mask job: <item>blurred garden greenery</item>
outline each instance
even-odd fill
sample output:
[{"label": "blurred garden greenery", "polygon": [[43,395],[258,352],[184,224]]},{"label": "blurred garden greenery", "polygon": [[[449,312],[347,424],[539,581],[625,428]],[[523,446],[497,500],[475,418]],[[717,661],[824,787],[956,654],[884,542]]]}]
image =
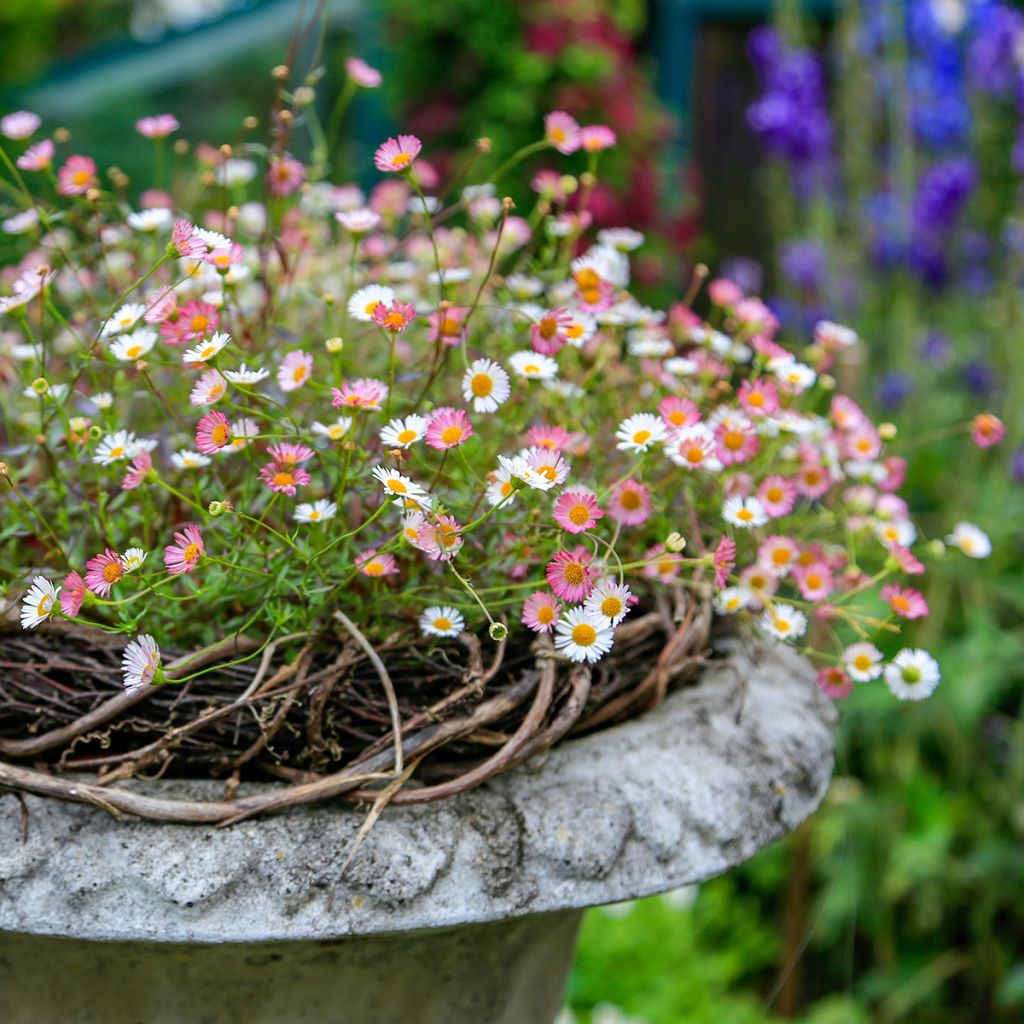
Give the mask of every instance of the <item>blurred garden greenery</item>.
[{"label": "blurred garden greenery", "polygon": [[[1024,359],[1024,109],[1024,17],[1014,6],[989,0],[853,0],[839,4],[833,24],[810,23],[795,0],[783,0],[772,32],[752,36],[750,52],[760,82],[746,123],[720,126],[749,140],[751,187],[758,187],[776,248],[769,252],[727,251],[709,228],[698,238],[699,198],[686,171],[670,159],[671,124],[654,91],[647,4],[591,0],[483,3],[479,0],[372,0],[373,58],[385,72],[385,105],[392,122],[421,134],[449,166],[483,134],[503,153],[534,137],[544,112],[560,105],[580,116],[601,111],[623,141],[598,209],[605,222],[631,224],[654,237],[646,285],[660,276],[681,292],[684,268],[698,256],[731,257],[731,273],[762,278],[792,337],[824,315],[853,325],[865,341],[863,362],[840,369],[841,383],[877,415],[899,422],[903,434],[932,440],[908,450],[911,501],[923,536],[940,539],[961,518],[978,523],[993,539],[994,555],[968,578],[953,560],[929,572],[930,616],[917,641],[938,655],[945,680],[924,704],[897,704],[883,687],[858,687],[841,708],[836,777],[823,808],[807,825],[745,866],[685,894],[587,914],[568,1003],[577,1024],[763,1024],[792,1018],[810,1024],[1010,1024],[1024,1020]],[[10,98],[84,40],[107,44],[132,27],[126,4],[9,0],[0,6],[1,84]],[[270,95],[269,68],[281,55],[265,46],[171,89],[124,98],[116,119],[126,132],[136,116],[168,108],[219,144]],[[963,457],[960,439],[943,437],[943,427],[984,410],[1000,415],[1009,427],[1003,447]],[[97,113],[71,126],[82,147],[104,163],[125,143]],[[361,39],[343,31],[333,41],[338,55]]]}]

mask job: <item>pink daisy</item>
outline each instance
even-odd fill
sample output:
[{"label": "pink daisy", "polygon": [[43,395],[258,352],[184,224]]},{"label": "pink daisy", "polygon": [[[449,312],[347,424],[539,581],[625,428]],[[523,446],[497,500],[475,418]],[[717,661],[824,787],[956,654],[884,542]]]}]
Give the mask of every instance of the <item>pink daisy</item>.
[{"label": "pink daisy", "polygon": [[1006,426],[999,418],[989,413],[979,413],[972,422],[972,437],[975,443],[979,448],[986,449],[998,445],[1004,438],[1006,434]]},{"label": "pink daisy", "polygon": [[881,588],[880,595],[881,599],[889,604],[893,612],[900,617],[912,620],[927,616],[929,612],[927,603],[923,595],[918,591],[912,588],[904,588],[894,584],[887,584]]},{"label": "pink daisy", "polygon": [[286,156],[272,162],[268,169],[266,178],[268,189],[273,196],[287,196],[296,191],[302,184],[306,176],[306,171],[303,164],[291,157]]},{"label": "pink daisy", "polygon": [[858,404],[852,399],[845,395],[836,395],[832,400],[830,406],[830,415],[835,425],[841,430],[850,430],[858,426],[867,419],[865,415]]},{"label": "pink daisy", "polygon": [[853,684],[846,672],[838,666],[821,667],[816,676],[816,682],[820,690],[832,699],[845,699],[852,690]]},{"label": "pink daisy", "polygon": [[68,616],[77,616],[84,601],[86,590],[86,585],[81,576],[75,571],[70,571],[62,582],[62,588],[59,595],[59,601],[62,612]]},{"label": "pink daisy", "polygon": [[570,468],[568,464],[559,452],[543,448],[531,448],[524,451],[523,454],[529,467],[549,481],[552,487],[562,484],[569,475]]},{"label": "pink daisy", "polygon": [[161,114],[141,118],[135,123],[135,128],[138,133],[151,139],[162,139],[177,131],[180,125],[177,119],[171,114]]},{"label": "pink daisy", "polygon": [[199,340],[217,329],[220,323],[220,312],[214,305],[194,299],[178,309],[161,324],[161,335],[168,344],[176,345]]},{"label": "pink daisy", "polygon": [[175,293],[169,290],[166,294],[161,295],[147,306],[143,315],[143,320],[148,324],[156,324],[177,316],[178,312],[177,299]]},{"label": "pink daisy", "polygon": [[644,560],[652,563],[645,566],[643,570],[643,575],[648,578],[669,582],[678,576],[682,567],[682,557],[675,553],[668,552],[663,543],[651,547],[644,553]]},{"label": "pink daisy", "polygon": [[650,494],[646,486],[629,477],[615,486],[608,500],[608,514],[612,520],[624,526],[640,526],[651,516],[652,506]]},{"label": "pink daisy", "polygon": [[10,139],[20,141],[29,137],[39,128],[41,121],[38,115],[31,111],[14,111],[0,119],[0,133]]},{"label": "pink daisy", "polygon": [[719,461],[725,466],[741,464],[753,458],[760,448],[754,425],[744,417],[734,414],[729,414],[716,425],[714,431]]},{"label": "pink daisy", "polygon": [[572,436],[565,430],[558,426],[550,426],[543,423],[530,428],[527,433],[527,441],[530,446],[556,451],[565,450],[572,441]]},{"label": "pink daisy", "polygon": [[378,88],[382,83],[382,76],[380,72],[358,57],[353,56],[346,59],[345,66],[346,74],[353,83],[364,88]]},{"label": "pink daisy", "polygon": [[554,520],[567,531],[574,534],[585,532],[593,528],[599,519],[604,518],[604,512],[599,506],[596,498],[592,493],[584,491],[565,491],[557,498],[553,512]]},{"label": "pink daisy", "polygon": [[612,283],[601,277],[593,267],[584,267],[577,271],[573,275],[577,288],[576,298],[580,309],[584,312],[591,313],[598,313],[606,311],[615,301],[615,289]]},{"label": "pink daisy", "polygon": [[765,539],[758,548],[757,557],[758,564],[776,576],[783,577],[789,573],[797,561],[800,552],[797,544],[791,537],[780,535],[772,535]]},{"label": "pink daisy", "polygon": [[582,148],[588,152],[600,152],[616,145],[617,137],[613,129],[605,125],[591,125],[580,128],[580,140]]},{"label": "pink daisy", "polygon": [[286,354],[280,363],[277,373],[277,381],[282,390],[288,392],[296,390],[305,384],[312,374],[314,361],[312,355],[300,350],[295,350]]},{"label": "pink daisy", "polygon": [[52,166],[55,147],[52,139],[44,139],[28,148],[24,153],[19,156],[16,162],[17,167],[22,170],[34,172],[46,170]]},{"label": "pink daisy", "polygon": [[245,251],[241,245],[233,242],[229,245],[210,250],[202,257],[204,261],[217,269],[220,273],[227,273],[231,267],[237,265],[243,260]]},{"label": "pink daisy", "polygon": [[197,449],[204,455],[211,455],[216,454],[229,445],[233,439],[233,432],[227,417],[221,412],[214,410],[204,415],[199,421],[196,428],[195,437]]},{"label": "pink daisy", "polygon": [[735,566],[736,556],[736,545],[734,540],[723,534],[714,552],[713,561],[715,575],[714,584],[717,589],[722,590],[728,585],[729,576]]},{"label": "pink daisy", "polygon": [[737,396],[738,400],[744,411],[753,416],[762,416],[771,415],[779,409],[779,396],[777,386],[769,379],[760,379],[755,381],[744,380],[741,385]]},{"label": "pink daisy", "polygon": [[559,308],[545,312],[536,323],[531,324],[531,339],[533,349],[541,354],[550,355],[556,354],[569,340],[567,332],[573,323],[573,318],[567,309]]},{"label": "pink daisy", "polygon": [[412,304],[402,302],[397,299],[393,299],[390,308],[382,302],[377,303],[372,314],[372,320],[390,334],[396,334],[406,329],[416,316],[416,311]]},{"label": "pink daisy", "polygon": [[423,521],[419,527],[417,535],[417,546],[429,555],[432,560],[451,560],[463,546],[462,527],[451,515],[437,516],[437,522]]},{"label": "pink daisy", "polygon": [[695,403],[689,399],[671,396],[662,400],[658,407],[658,411],[667,426],[677,430],[694,425],[700,421],[701,415]]},{"label": "pink daisy", "polygon": [[199,527],[193,524],[187,524],[182,531],[174,533],[174,544],[165,547],[164,562],[168,572],[172,574],[190,573],[197,565],[205,550],[203,539]]},{"label": "pink daisy", "polygon": [[387,385],[375,379],[367,378],[360,378],[344,382],[340,388],[332,387],[332,406],[360,409],[376,410],[381,408],[381,404],[387,396],[389,390]]},{"label": "pink daisy", "polygon": [[584,601],[593,590],[595,585],[591,577],[590,565],[592,558],[588,548],[578,545],[572,552],[566,551],[559,552],[546,566],[546,579],[556,595],[564,600],[574,604]]},{"label": "pink daisy", "polygon": [[447,450],[463,443],[474,434],[474,430],[464,410],[448,407],[442,407],[433,412],[429,420],[425,436],[426,443],[438,450]]},{"label": "pink daisy", "polygon": [[298,465],[307,461],[315,455],[314,450],[303,444],[298,444],[290,442],[282,442],[269,447],[268,453],[274,461],[283,466],[291,466]]},{"label": "pink daisy", "polygon": [[58,171],[58,190],[63,196],[84,195],[88,190],[97,186],[96,164],[90,157],[79,155],[72,155]]},{"label": "pink daisy", "polygon": [[214,368],[204,373],[199,379],[190,393],[190,403],[196,406],[208,405],[213,404],[223,398],[227,389],[227,382],[220,372]]},{"label": "pink daisy", "polygon": [[375,152],[374,161],[376,168],[383,172],[406,172],[421,151],[422,143],[416,136],[408,134],[401,134],[396,138],[389,138]]},{"label": "pink daisy", "polygon": [[180,218],[175,221],[172,232],[172,245],[181,258],[200,258],[207,252],[208,246],[196,232],[195,226],[186,219]]},{"label": "pink daisy", "polygon": [[823,562],[815,562],[808,566],[801,566],[794,570],[793,575],[804,599],[810,601],[821,601],[828,597],[835,588],[835,582],[828,567]]},{"label": "pink daisy", "polygon": [[908,548],[894,543],[889,547],[889,553],[896,561],[901,571],[911,575],[919,575],[925,573],[925,567]]},{"label": "pink daisy", "polygon": [[430,314],[428,320],[430,328],[428,340],[432,342],[438,342],[453,347],[459,345],[463,339],[463,322],[470,309],[462,307],[447,306]]},{"label": "pink daisy", "polygon": [[259,470],[260,478],[276,493],[283,493],[290,497],[295,497],[297,486],[304,486],[310,482],[311,476],[307,471],[298,466],[289,466],[271,462]]},{"label": "pink daisy", "polygon": [[768,515],[773,518],[778,518],[789,514],[795,504],[797,497],[797,490],[793,483],[785,477],[778,475],[771,475],[764,480],[757,491],[757,496]]},{"label": "pink daisy", "polygon": [[580,126],[574,118],[564,111],[556,110],[547,114],[544,119],[545,139],[553,147],[561,153],[567,155],[577,151],[582,143]]},{"label": "pink daisy", "polygon": [[802,464],[796,476],[795,485],[797,492],[810,499],[821,498],[829,489],[831,482],[828,470],[820,462],[809,460]]},{"label": "pink daisy", "polygon": [[717,278],[708,283],[708,296],[714,304],[723,308],[731,307],[740,301],[745,296],[742,288],[735,282],[727,278]]},{"label": "pink daisy", "polygon": [[109,596],[112,586],[120,582],[124,575],[125,571],[121,558],[114,550],[107,548],[103,553],[95,556],[86,563],[85,585],[93,592],[99,596],[105,598]]},{"label": "pink daisy", "polygon": [[127,473],[122,483],[122,490],[133,490],[140,486],[153,467],[151,452],[143,449],[133,457],[131,470]]},{"label": "pink daisy", "polygon": [[398,571],[394,557],[389,553],[379,554],[376,548],[368,548],[358,554],[355,559],[355,564],[363,575],[373,578],[377,578],[397,573]]},{"label": "pink daisy", "polygon": [[528,628],[537,633],[549,633],[553,631],[561,611],[561,606],[554,596],[544,591],[537,591],[527,598],[523,606],[521,620]]},{"label": "pink daisy", "polygon": [[877,485],[880,489],[889,492],[895,491],[901,488],[906,479],[907,463],[905,459],[899,456],[889,456],[882,460],[882,465],[888,475]]},{"label": "pink daisy", "polygon": [[869,421],[866,420],[852,429],[846,436],[843,446],[844,454],[853,461],[873,461],[880,453],[882,445],[881,439],[876,429]]}]

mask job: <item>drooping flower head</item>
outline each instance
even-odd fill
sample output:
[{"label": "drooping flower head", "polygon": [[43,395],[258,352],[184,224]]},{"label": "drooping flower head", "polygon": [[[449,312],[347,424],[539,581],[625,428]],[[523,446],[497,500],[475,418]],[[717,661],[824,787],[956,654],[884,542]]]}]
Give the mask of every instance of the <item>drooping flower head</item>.
[{"label": "drooping flower head", "polygon": [[226,416],[217,410],[213,410],[202,417],[197,424],[195,436],[197,450],[206,455],[214,455],[230,445],[234,436],[229,422]]},{"label": "drooping flower head", "polygon": [[174,543],[165,547],[164,556],[164,562],[168,572],[172,574],[184,574],[191,573],[196,567],[205,552],[204,541],[199,527],[193,524],[187,524],[182,531],[174,533]]},{"label": "drooping flower head", "polygon": [[51,617],[58,607],[63,607],[58,604],[58,595],[61,589],[42,576],[35,576],[30,587],[22,600],[22,606],[20,616],[22,629],[34,628]]},{"label": "drooping flower head", "polygon": [[157,676],[161,661],[159,648],[152,635],[144,634],[129,642],[124,651],[122,661],[122,670],[124,687],[127,693],[133,694],[152,683]]}]

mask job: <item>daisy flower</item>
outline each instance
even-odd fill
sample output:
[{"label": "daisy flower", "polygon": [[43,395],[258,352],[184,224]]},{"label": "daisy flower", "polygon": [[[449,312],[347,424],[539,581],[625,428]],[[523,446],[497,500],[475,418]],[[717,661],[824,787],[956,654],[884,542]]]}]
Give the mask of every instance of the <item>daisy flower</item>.
[{"label": "daisy flower", "polygon": [[179,257],[193,259],[202,257],[207,251],[207,245],[197,233],[194,224],[180,217],[174,224],[172,231],[172,246],[177,253]]},{"label": "daisy flower", "polygon": [[740,464],[750,460],[760,449],[753,423],[740,415],[730,412],[716,422],[713,429],[717,447],[717,454],[720,461],[724,466]]},{"label": "daisy flower", "polygon": [[815,561],[809,565],[797,567],[793,572],[793,576],[804,599],[809,601],[820,602],[829,596],[835,588],[835,582],[827,565],[820,561]]},{"label": "daisy flower", "polygon": [[536,322],[531,325],[530,330],[533,349],[538,353],[550,356],[558,352],[569,340],[568,331],[573,326],[573,318],[567,309],[558,308],[544,312]]},{"label": "daisy flower", "polygon": [[21,141],[31,136],[40,126],[41,120],[37,114],[29,111],[15,111],[0,118],[0,132],[7,138],[12,140]]},{"label": "daisy flower", "polygon": [[714,598],[714,607],[720,614],[735,614],[747,607],[751,600],[752,594],[746,587],[738,586],[730,586],[721,590]]},{"label": "daisy flower", "polygon": [[71,155],[58,172],[58,191],[65,196],[83,195],[91,189],[97,187],[99,183],[96,173],[96,164],[90,157],[79,155]]},{"label": "daisy flower", "polygon": [[126,574],[130,573],[140,568],[144,562],[148,554],[143,548],[133,547],[126,550],[121,556],[121,561]]},{"label": "daisy flower", "polygon": [[103,598],[108,598],[112,586],[120,582],[125,574],[124,566],[118,553],[108,547],[103,553],[95,556],[86,563],[85,585],[94,593]]},{"label": "daisy flower", "polygon": [[457,637],[465,627],[465,621],[461,613],[455,608],[448,606],[431,606],[422,613],[419,619],[419,625],[424,634],[441,637]]},{"label": "daisy flower", "polygon": [[509,468],[503,466],[490,475],[491,479],[486,488],[486,499],[491,506],[496,506],[502,504],[509,505],[514,501],[515,485],[513,476]]},{"label": "daisy flower", "polygon": [[171,455],[171,463],[178,470],[203,468],[210,465],[211,460],[206,455],[187,449],[181,449]]},{"label": "daisy flower", "polygon": [[199,451],[205,455],[213,455],[219,452],[230,444],[234,436],[229,422],[226,416],[221,412],[214,410],[204,415],[197,424],[195,435],[196,446]]},{"label": "daisy flower", "polygon": [[183,353],[183,363],[188,364],[197,364],[207,362],[213,358],[227,346],[231,340],[230,334],[223,332],[216,332],[208,339]]},{"label": "daisy flower", "polygon": [[612,520],[624,526],[640,526],[649,519],[652,511],[652,504],[649,491],[644,485],[630,477],[615,486],[608,500],[607,513]]},{"label": "daisy flower", "polygon": [[538,633],[549,633],[553,631],[561,609],[561,605],[554,596],[545,591],[535,591],[524,603],[520,620],[531,630]]},{"label": "daisy flower", "polygon": [[461,534],[462,526],[450,515],[437,516],[436,522],[424,521],[420,526],[417,537],[417,546],[435,560],[449,561],[458,553],[464,542]]},{"label": "daisy flower", "polygon": [[714,581],[715,587],[720,590],[725,589],[730,574],[735,567],[736,559],[736,545],[734,540],[730,537],[722,535],[713,555]]},{"label": "daisy flower", "polygon": [[243,417],[231,423],[232,440],[224,451],[225,454],[230,454],[241,450],[248,446],[252,440],[259,432],[259,425],[253,419]]},{"label": "daisy flower", "polygon": [[831,477],[826,467],[816,460],[807,460],[802,463],[797,473],[794,484],[798,493],[810,499],[817,499],[823,496],[829,489],[831,485]]},{"label": "daisy flower", "polygon": [[488,359],[477,359],[471,363],[465,372],[462,382],[462,392],[467,403],[472,402],[474,410],[479,413],[493,413],[507,400],[511,392],[510,379],[506,371],[497,363]]},{"label": "daisy flower", "polygon": [[813,385],[817,378],[816,372],[810,367],[788,356],[769,359],[768,367],[778,381],[784,385],[786,390],[792,393],[801,393]]},{"label": "daisy flower", "polygon": [[643,575],[647,578],[660,580],[667,583],[679,575],[682,565],[682,559],[680,555],[668,551],[664,544],[659,544],[651,547],[644,553],[644,561],[649,562],[643,569]]},{"label": "daisy flower", "polygon": [[412,304],[393,299],[389,307],[381,302],[377,304],[372,315],[372,321],[390,334],[395,335],[405,330],[415,318],[416,312]]},{"label": "daisy flower", "polygon": [[675,396],[670,396],[659,402],[658,411],[666,426],[671,430],[677,431],[697,424],[701,418],[700,412],[694,402],[689,399]]},{"label": "daisy flower", "polygon": [[736,398],[744,411],[750,415],[757,417],[769,416],[775,413],[779,407],[779,396],[777,387],[772,381],[765,379],[743,380]]},{"label": "daisy flower", "polygon": [[126,430],[119,430],[112,434],[105,436],[99,443],[92,462],[106,466],[121,460],[134,457],[139,451],[141,446],[134,433]]},{"label": "daisy flower", "polygon": [[401,134],[394,138],[389,138],[375,151],[374,162],[377,169],[383,172],[405,172],[409,170],[414,161],[421,151],[422,143],[416,136],[409,134]]},{"label": "daisy flower", "polygon": [[893,694],[901,700],[921,700],[931,695],[940,681],[940,672],[938,664],[932,656],[920,649],[902,649],[884,669],[885,682]]},{"label": "daisy flower", "polygon": [[381,429],[380,435],[382,443],[386,448],[395,449],[407,449],[425,436],[428,420],[424,417],[417,414],[411,414],[403,419],[399,418],[394,419]]},{"label": "daisy flower", "polygon": [[86,585],[80,574],[76,571],[70,571],[65,578],[59,591],[59,599],[61,610],[64,615],[72,617],[77,615],[81,608],[86,594]]},{"label": "daisy flower", "polygon": [[614,632],[605,619],[584,609],[574,608],[562,615],[558,621],[554,643],[556,648],[574,662],[580,663],[584,662],[593,663],[597,661],[612,648],[614,640]]},{"label": "daisy flower", "polygon": [[146,308],[140,303],[129,303],[120,307],[101,327],[100,336],[106,338],[131,329],[143,316]]},{"label": "daisy flower", "polygon": [[292,517],[298,522],[304,524],[313,524],[333,519],[337,513],[337,505],[333,502],[326,499],[320,499],[312,503],[300,503],[296,507]]},{"label": "daisy flower", "polygon": [[277,373],[277,382],[283,391],[290,392],[298,389],[310,378],[313,368],[313,356],[301,350],[295,350],[286,354],[280,363]]},{"label": "daisy flower", "polygon": [[130,641],[123,652],[122,665],[123,684],[127,693],[133,694],[152,683],[157,676],[161,661],[159,648],[152,635],[144,634]]},{"label": "daisy flower", "polygon": [[871,524],[879,539],[887,546],[897,545],[903,547],[907,547],[913,543],[916,538],[916,529],[910,519],[900,519],[890,522],[882,520],[873,520]]},{"label": "daisy flower", "polygon": [[591,125],[580,128],[580,140],[582,148],[588,152],[600,152],[614,146],[617,140],[616,132],[608,126],[604,125]]},{"label": "daisy flower", "polygon": [[269,190],[272,195],[279,196],[289,195],[296,191],[306,178],[306,170],[303,164],[291,157],[286,156],[272,162],[267,172],[266,178]]},{"label": "daisy flower", "polygon": [[754,497],[743,498],[738,496],[734,496],[726,499],[722,508],[722,515],[726,522],[739,528],[751,528],[763,526],[768,522],[768,517],[758,499]]},{"label": "daisy flower", "polygon": [[819,669],[816,675],[816,684],[825,695],[833,699],[845,699],[852,690],[852,681],[844,670],[838,666],[828,666]]},{"label": "daisy flower", "polygon": [[633,600],[633,596],[628,585],[618,583],[610,579],[598,581],[593,591],[584,604],[584,610],[604,620],[604,625],[614,626],[620,623],[625,617]]},{"label": "daisy flower", "polygon": [[826,320],[821,320],[814,326],[814,343],[827,351],[831,351],[852,346],[858,339],[857,333],[851,328]]},{"label": "daisy flower", "polygon": [[966,555],[973,558],[982,559],[986,558],[991,554],[992,546],[989,537],[977,526],[968,522],[960,522],[955,525],[953,532],[946,537],[946,542],[957,548]]},{"label": "daisy flower", "polygon": [[157,340],[156,332],[147,328],[143,328],[118,338],[110,346],[110,353],[120,361],[136,361],[151,351]]},{"label": "daisy flower", "polygon": [[1000,419],[990,413],[979,413],[972,422],[972,437],[974,442],[979,448],[986,449],[998,445],[1004,438],[1006,434],[1006,426]]},{"label": "daisy flower", "polygon": [[297,486],[304,486],[310,482],[311,478],[310,474],[300,466],[288,465],[282,465],[276,462],[271,462],[260,469],[259,474],[264,483],[275,493],[282,493],[290,497],[295,497]]},{"label": "daisy flower", "polygon": [[844,651],[842,657],[843,664],[852,679],[857,682],[863,683],[871,681],[881,676],[883,669],[883,656],[880,650],[874,645],[868,642],[858,642],[847,647]]},{"label": "daisy flower", "polygon": [[314,450],[305,445],[288,442],[280,442],[269,447],[268,452],[272,460],[282,466],[292,466],[299,465],[314,457]]},{"label": "daisy flower", "polygon": [[778,603],[765,610],[760,620],[761,627],[772,636],[781,640],[794,640],[803,635],[806,630],[807,624],[806,616],[798,610],[787,604]]},{"label": "daisy flower", "polygon": [[785,577],[796,563],[799,552],[799,546],[792,538],[782,535],[772,535],[765,539],[760,545],[757,552],[757,560],[760,565],[779,578]]},{"label": "daisy flower", "polygon": [[463,322],[469,312],[469,308],[458,307],[442,304],[442,308],[428,315],[429,330],[428,341],[437,342],[450,346],[456,346],[462,342],[464,331]]},{"label": "daisy flower", "polygon": [[551,357],[529,350],[515,352],[509,359],[509,363],[516,374],[525,379],[540,380],[545,381],[552,380],[557,376],[558,368],[558,363]]},{"label": "daisy flower", "polygon": [[126,474],[121,486],[123,490],[133,490],[139,487],[151,471],[153,463],[150,451],[142,450],[133,457],[131,470]]},{"label": "daisy flower", "polygon": [[164,552],[164,561],[167,571],[172,574],[191,573],[198,564],[205,551],[204,541],[199,527],[193,524],[187,524],[182,531],[174,533],[174,544],[166,546]]},{"label": "daisy flower", "polygon": [[169,209],[160,207],[145,209],[130,213],[125,220],[134,230],[149,233],[165,230],[172,225],[173,214]]},{"label": "daisy flower", "polygon": [[579,149],[582,143],[580,126],[574,118],[564,111],[556,110],[547,114],[544,119],[545,140],[560,153],[567,155],[574,153]]},{"label": "daisy flower", "polygon": [[189,342],[199,341],[209,333],[217,329],[220,322],[220,313],[211,303],[200,301],[190,301],[178,310],[174,310],[161,324],[161,334],[168,344],[177,345]]},{"label": "daisy flower", "polygon": [[434,411],[430,416],[425,436],[426,443],[437,450],[447,450],[463,443],[474,434],[474,430],[464,410],[448,407],[443,407]]},{"label": "daisy flower", "polygon": [[519,453],[525,460],[534,477],[540,479],[540,484],[534,480],[526,480],[534,487],[545,490],[551,487],[561,485],[569,475],[570,466],[558,451],[541,448],[528,448]]},{"label": "daisy flower", "polygon": [[566,449],[573,441],[573,437],[565,430],[558,426],[551,426],[544,423],[531,427],[527,433],[527,438],[530,446],[549,450],[558,451]]},{"label": "daisy flower", "polygon": [[674,464],[688,470],[704,470],[708,472],[720,472],[723,467],[718,455],[718,449],[712,429],[704,423],[697,423],[673,432],[664,441],[666,455]]},{"label": "daisy flower", "polygon": [[779,475],[771,475],[764,480],[758,489],[756,495],[769,517],[778,518],[787,515],[792,509],[795,504],[797,496],[796,488],[791,481]]},{"label": "daisy flower", "polygon": [[372,284],[359,289],[349,299],[347,310],[350,317],[363,322],[371,322],[378,307],[387,307],[395,300],[395,294],[392,289],[382,285]]},{"label": "daisy flower", "polygon": [[170,113],[146,116],[136,121],[135,128],[138,133],[150,139],[162,139],[177,131],[180,125],[177,119]]},{"label": "daisy flower", "polygon": [[19,169],[34,172],[46,170],[52,166],[55,147],[52,139],[44,139],[30,147],[16,159],[16,165]]},{"label": "daisy flower", "polygon": [[332,387],[332,406],[372,410],[378,410],[388,394],[388,386],[382,382],[372,378],[359,378],[354,380],[344,382],[340,389]]},{"label": "daisy flower", "polygon": [[23,598],[20,616],[22,629],[29,629],[34,628],[51,617],[60,605],[58,603],[58,595],[61,589],[42,576],[37,576],[32,580],[30,588]]},{"label": "daisy flower", "polygon": [[194,386],[189,396],[191,404],[198,406],[213,404],[223,398],[227,389],[227,382],[221,373],[215,369],[210,369],[201,376]]},{"label": "daisy flower", "polygon": [[378,554],[377,548],[369,548],[358,554],[355,559],[355,564],[363,575],[373,578],[377,578],[397,573],[398,569],[394,557],[388,553]]},{"label": "daisy flower", "polygon": [[925,573],[925,567],[908,548],[894,544],[890,546],[889,554],[901,571],[910,575],[919,575]]},{"label": "daisy flower", "polygon": [[404,500],[410,500],[419,504],[424,502],[429,498],[425,489],[411,479],[395,470],[378,465],[371,470],[372,476],[379,481],[386,494]]},{"label": "daisy flower", "polygon": [[593,528],[599,519],[604,518],[604,512],[599,506],[595,495],[588,491],[565,491],[556,500],[553,512],[553,517],[558,525],[570,533],[575,534],[585,532]]},{"label": "daisy flower", "polygon": [[667,434],[667,430],[662,419],[656,415],[645,413],[637,413],[622,421],[616,433],[618,441],[617,448],[620,450],[636,452],[646,452],[651,446],[664,440]]},{"label": "daisy flower", "polygon": [[352,235],[360,235],[367,234],[379,225],[381,221],[380,216],[370,209],[365,207],[350,210],[334,212],[335,219]]},{"label": "daisy flower", "polygon": [[911,620],[927,616],[929,612],[928,606],[923,594],[912,588],[906,588],[893,584],[886,584],[881,588],[880,595],[881,599],[889,604],[893,612],[898,616]]},{"label": "daisy flower", "polygon": [[351,428],[352,422],[352,418],[341,416],[337,420],[330,424],[326,424],[319,421],[314,421],[312,425],[312,432],[319,436],[325,437],[334,442],[339,442],[343,440]]},{"label": "daisy flower", "polygon": [[578,545],[573,551],[563,551],[556,554],[546,567],[546,579],[557,597],[571,603],[580,603],[588,598],[595,587],[590,574],[591,555],[588,549]]}]

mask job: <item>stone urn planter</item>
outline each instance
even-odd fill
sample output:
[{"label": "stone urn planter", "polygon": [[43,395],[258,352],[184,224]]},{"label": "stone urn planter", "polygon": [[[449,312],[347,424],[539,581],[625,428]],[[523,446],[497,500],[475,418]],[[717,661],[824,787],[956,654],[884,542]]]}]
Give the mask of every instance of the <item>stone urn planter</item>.
[{"label": "stone urn planter", "polygon": [[[252,1024],[315,1021],[319,1024],[547,1024],[560,1010],[582,910],[703,880],[736,866],[812,814],[827,788],[833,763],[831,704],[817,691],[809,665],[784,648],[745,647],[734,640],[727,656],[704,671],[697,685],[673,692],[658,709],[607,730],[564,744],[479,788],[438,804],[389,808],[345,867],[343,857],[365,816],[338,800],[222,828],[112,819],[103,809],[0,791],[0,1020],[7,1024]],[[129,784],[148,793],[222,793],[222,783],[167,781]]]}]

